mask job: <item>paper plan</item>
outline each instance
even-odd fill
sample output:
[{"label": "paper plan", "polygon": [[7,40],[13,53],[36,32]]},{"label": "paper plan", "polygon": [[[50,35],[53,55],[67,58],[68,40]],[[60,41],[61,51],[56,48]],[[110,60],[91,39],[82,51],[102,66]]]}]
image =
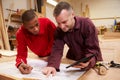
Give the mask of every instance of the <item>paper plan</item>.
[{"label": "paper plan", "polygon": [[28,59],[28,64],[32,66],[33,68],[32,72],[29,74],[21,74],[17,68],[15,66],[15,61],[9,62],[0,63],[0,68],[1,66],[0,70],[0,74],[5,74],[13,76],[19,78],[33,78],[37,80],[76,80],[85,72],[81,72],[80,69],[76,68],[69,67],[71,68],[66,69],[66,66],[68,66],[68,64],[61,64],[60,67],[60,72],[56,72],[58,73],[54,76],[51,76],[47,77],[41,72],[43,67],[45,67],[47,64],[48,63],[42,60],[30,59]]}]

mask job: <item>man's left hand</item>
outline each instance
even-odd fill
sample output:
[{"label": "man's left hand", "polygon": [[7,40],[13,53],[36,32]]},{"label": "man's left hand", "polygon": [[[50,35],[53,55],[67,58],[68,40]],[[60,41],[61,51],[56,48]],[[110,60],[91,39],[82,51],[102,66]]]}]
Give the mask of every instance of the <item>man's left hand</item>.
[{"label": "man's left hand", "polygon": [[85,63],[80,63],[77,65],[76,65],[72,67],[79,68],[86,68],[89,64],[91,62],[87,62]]}]

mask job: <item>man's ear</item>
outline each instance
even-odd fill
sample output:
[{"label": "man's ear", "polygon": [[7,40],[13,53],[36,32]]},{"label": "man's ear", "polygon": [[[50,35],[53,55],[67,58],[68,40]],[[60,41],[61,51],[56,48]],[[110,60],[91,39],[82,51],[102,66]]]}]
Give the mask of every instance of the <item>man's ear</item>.
[{"label": "man's ear", "polygon": [[75,15],[73,9],[72,12],[71,11],[73,18]]}]

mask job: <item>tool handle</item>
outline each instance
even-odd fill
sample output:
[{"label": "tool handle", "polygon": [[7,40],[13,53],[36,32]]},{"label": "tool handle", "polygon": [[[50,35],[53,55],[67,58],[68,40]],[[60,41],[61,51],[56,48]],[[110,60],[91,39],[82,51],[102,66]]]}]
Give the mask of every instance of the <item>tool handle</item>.
[{"label": "tool handle", "polygon": [[71,67],[78,64],[82,62],[85,63],[91,59],[91,58],[95,56],[95,54],[92,54],[91,56],[83,58],[73,63],[66,67],[67,68]]}]

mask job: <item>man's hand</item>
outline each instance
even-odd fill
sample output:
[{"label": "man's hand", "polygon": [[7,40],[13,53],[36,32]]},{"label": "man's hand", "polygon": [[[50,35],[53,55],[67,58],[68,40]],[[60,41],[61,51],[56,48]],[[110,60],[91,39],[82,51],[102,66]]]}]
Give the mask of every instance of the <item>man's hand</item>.
[{"label": "man's hand", "polygon": [[74,67],[79,68],[86,68],[89,64],[91,62],[87,62],[85,63],[79,63],[79,64],[74,66]]},{"label": "man's hand", "polygon": [[44,75],[45,74],[47,76],[49,76],[51,74],[54,76],[56,73],[56,69],[53,67],[45,67],[45,69],[44,67],[42,71]]},{"label": "man's hand", "polygon": [[24,74],[29,74],[33,68],[34,67],[32,67],[29,65],[22,62],[19,66],[18,68],[21,73]]}]

